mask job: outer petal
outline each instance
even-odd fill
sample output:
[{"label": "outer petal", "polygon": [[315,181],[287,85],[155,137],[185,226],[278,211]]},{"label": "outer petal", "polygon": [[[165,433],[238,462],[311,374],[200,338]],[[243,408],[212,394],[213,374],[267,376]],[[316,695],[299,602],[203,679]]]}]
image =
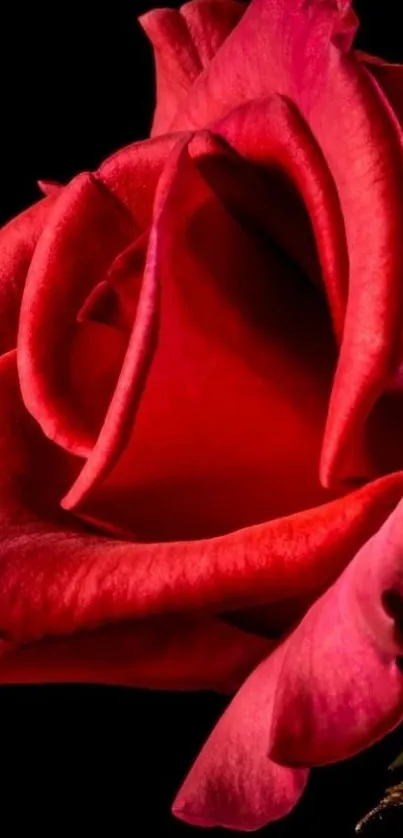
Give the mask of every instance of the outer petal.
[{"label": "outer petal", "polygon": [[[380,93],[385,96],[401,128],[403,127],[403,66],[399,64],[390,64],[380,58],[361,52],[356,51],[356,56],[363,64],[371,75],[379,89]],[[396,394],[402,394],[403,384],[403,324],[401,324],[400,337],[400,344],[398,352],[398,361],[396,374],[390,384],[390,388],[395,397],[392,403],[385,412],[385,419],[390,418],[392,411],[396,417],[397,408],[400,412],[403,408],[403,402],[400,398],[397,403]],[[395,451],[401,434],[393,434],[393,444]],[[399,429],[402,423],[398,421]]]},{"label": "outer petal", "polygon": [[387,102],[362,64],[348,51],[353,30],[350,3],[337,0],[252,0],[237,28],[225,41],[211,64],[198,78],[172,128],[204,127],[244,101],[278,92],[292,101],[306,120],[325,158],[337,188],[345,224],[349,263],[349,296],[339,361],[330,406],[321,467],[323,484],[330,485],[340,479],[366,477],[377,472],[362,439],[363,426],[375,402],[383,393],[396,371],[402,319],[402,289],[403,251],[400,233],[403,226],[403,205],[400,186],[403,175],[402,147],[399,127]]},{"label": "outer petal", "polygon": [[[78,526],[76,521],[58,508],[58,500],[75,467],[74,460],[43,437],[25,410],[20,398],[14,352],[0,359],[0,385],[2,410],[0,416],[0,579],[0,682],[65,681],[91,681],[163,688],[192,689],[207,688],[232,691],[270,647],[270,641],[239,630],[211,617],[195,615],[143,620],[124,623],[124,612],[102,613],[102,594],[95,578],[90,582],[87,572],[96,568],[103,549],[115,549],[117,545]],[[78,596],[77,611],[66,620],[60,615],[72,594]],[[83,623],[78,612],[89,605],[89,596],[99,615]],[[59,559],[61,575],[49,591],[46,567],[56,569]],[[45,605],[47,630],[42,622],[40,599],[50,597]],[[120,547],[128,557],[135,546],[120,542]],[[103,626],[98,630],[73,634],[95,626]],[[134,605],[137,595],[134,588],[130,597]],[[49,634],[51,639],[31,643]],[[106,625],[116,618],[119,626]]]},{"label": "outer petal", "polygon": [[403,65],[399,64],[391,64],[377,57],[356,51],[356,56],[363,63],[380,86],[383,92],[386,96],[401,126],[403,126]]},{"label": "outer petal", "polygon": [[[90,308],[88,298],[101,290],[96,307],[92,298],[92,309],[101,310],[119,270],[119,256],[144,232],[150,220],[155,188],[162,167],[176,137],[172,137],[136,144],[112,156],[102,167],[99,179],[85,173],[74,179],[63,191],[49,215],[32,260],[22,302],[18,341],[18,361],[22,393],[27,407],[49,437],[76,455],[87,457],[96,439],[119,375],[127,344],[126,336],[113,329],[83,322],[85,309]],[[99,354],[99,345],[103,341],[104,351]],[[131,276],[136,286],[136,276]]]},{"label": "outer petal", "polygon": [[311,609],[301,624],[287,642],[275,699],[270,740],[270,755],[285,764],[312,765],[338,761],[368,747],[395,727],[403,717],[403,500],[382,527],[361,550],[337,582]]},{"label": "outer petal", "polygon": [[17,338],[18,321],[22,296],[28,269],[37,242],[57,195],[53,195],[39,202],[8,223],[0,232],[0,355],[16,346]]},{"label": "outer petal", "polygon": [[5,640],[0,646],[0,683],[32,683],[71,682],[97,683],[159,689],[192,690],[208,689],[232,693],[236,690],[257,662],[266,655],[270,647],[270,641],[239,630],[211,617],[185,615],[166,618],[154,618],[104,627],[95,631],[77,634],[63,638],[53,638],[29,645],[16,648]]},{"label": "outer petal", "polygon": [[382,528],[361,550],[336,583],[310,610],[302,622],[249,677],[221,719],[197,760],[174,804],[174,813],[188,822],[203,825],[217,824],[246,829],[259,827],[268,821],[285,814],[297,800],[306,779],[305,767],[344,759],[370,746],[403,720],[403,504],[402,500]]},{"label": "outer petal", "polygon": [[284,817],[296,805],[307,783],[308,771],[301,769],[291,769],[275,763],[267,755],[267,735],[279,678],[281,674],[282,652],[276,652],[247,679],[223,715],[206,743],[174,802],[173,813],[186,822],[201,826],[223,826],[244,831],[256,830],[271,821]]},{"label": "outer petal", "polygon": [[[88,420],[87,411],[82,414],[83,398],[76,407],[70,370],[72,345],[88,333],[88,329],[77,323],[77,315],[86,298],[96,283],[105,276],[116,255],[128,244],[135,231],[129,215],[119,203],[87,174],[82,174],[66,187],[47,220],[46,228],[38,243],[29,271],[22,301],[18,340],[18,361],[22,393],[27,407],[49,437],[78,455],[85,456],[91,449],[94,431]],[[115,336],[111,334],[112,348],[112,384],[116,357],[121,355],[120,346],[115,349]],[[108,331],[104,330],[107,344]],[[110,384],[105,389],[110,393]]]},{"label": "outer petal", "polygon": [[185,4],[179,9],[155,9],[140,17],[139,21],[150,39],[155,51],[157,94],[157,102],[152,131],[153,135],[164,133],[168,128],[198,75],[210,62],[222,43],[240,19],[246,7],[244,3],[237,0],[195,0]]},{"label": "outer petal", "polygon": [[0,529],[0,629],[10,642],[32,642],[50,635],[56,636],[96,628],[107,623],[160,614],[217,612],[309,594],[314,599],[341,571],[355,551],[379,526],[402,493],[403,475],[393,475],[324,507],[211,540],[160,544],[144,544],[106,538],[78,525],[70,515],[58,509],[58,502],[77,467],[77,462],[43,436],[21,403],[14,354],[10,353],[0,360],[0,403],[8,408],[0,413]]}]

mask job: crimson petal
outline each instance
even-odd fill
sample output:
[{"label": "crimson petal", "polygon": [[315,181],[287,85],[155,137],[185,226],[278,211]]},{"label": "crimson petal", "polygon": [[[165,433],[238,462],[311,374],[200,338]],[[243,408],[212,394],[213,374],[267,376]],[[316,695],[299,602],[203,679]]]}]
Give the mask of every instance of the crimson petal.
[{"label": "crimson petal", "polygon": [[210,613],[273,602],[310,593],[313,599],[337,577],[354,553],[378,528],[402,496],[403,474],[391,475],[341,499],[316,509],[236,532],[224,537],[191,542],[144,544],[106,538],[83,528],[68,514],[58,509],[58,502],[77,468],[76,461],[42,435],[22,404],[17,377],[15,353],[9,353],[0,360],[0,399],[8,408],[0,414],[0,451],[3,467],[0,473],[0,630],[12,641],[28,643],[48,636],[95,628],[108,622],[162,614],[202,611]]},{"label": "crimson petal", "polygon": [[326,161],[337,188],[345,226],[349,263],[349,295],[340,354],[330,406],[321,462],[321,478],[324,486],[374,476],[374,469],[362,435],[364,424],[376,401],[383,393],[396,370],[398,344],[401,340],[403,247],[400,232],[403,227],[403,208],[400,185],[403,177],[403,159],[400,129],[372,77],[350,51],[353,19],[349,2],[342,0],[253,0],[236,28],[226,39],[212,62],[197,79],[172,126],[174,130],[206,127],[245,101],[275,94],[286,96],[298,109],[310,128]]},{"label": "crimson petal", "polygon": [[35,247],[57,196],[55,192],[49,197],[38,202],[5,225],[0,232],[1,261],[0,266],[0,309],[1,313],[0,330],[0,354],[15,348],[17,341],[18,321],[22,296],[26,280],[27,273]]},{"label": "crimson petal", "polygon": [[222,43],[240,19],[246,8],[245,4],[236,0],[195,0],[184,4],[180,9],[154,9],[139,17],[139,21],[153,45],[156,65],[157,103],[152,130],[153,135],[164,133],[168,128],[198,75],[210,62]]}]

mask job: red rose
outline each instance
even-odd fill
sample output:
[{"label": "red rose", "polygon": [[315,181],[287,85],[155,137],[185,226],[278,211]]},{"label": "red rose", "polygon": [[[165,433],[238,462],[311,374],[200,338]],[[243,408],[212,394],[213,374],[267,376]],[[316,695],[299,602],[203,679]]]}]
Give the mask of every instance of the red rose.
[{"label": "red rose", "polygon": [[403,70],[352,50],[356,22],[348,0],[253,0],[248,9],[234,0],[195,0],[178,11],[158,10],[142,18],[156,51],[158,99],[152,138],[117,152],[93,174],[81,174],[65,187],[45,186],[48,196],[1,232],[0,324],[0,681],[8,682],[84,680],[163,688],[239,690],[205,746],[176,800],[175,812],[189,822],[253,829],[288,812],[302,794],[310,767],[346,758],[380,738],[403,719],[403,480],[402,177]]}]

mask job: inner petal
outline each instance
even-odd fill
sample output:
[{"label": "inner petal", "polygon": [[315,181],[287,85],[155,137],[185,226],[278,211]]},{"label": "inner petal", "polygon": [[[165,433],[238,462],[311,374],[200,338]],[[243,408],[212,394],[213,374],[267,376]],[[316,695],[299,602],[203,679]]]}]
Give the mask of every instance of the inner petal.
[{"label": "inner petal", "polygon": [[[104,528],[145,541],[191,539],[214,536],[320,504],[332,496],[318,484],[318,462],[336,352],[325,301],[297,264],[270,238],[263,239],[234,218],[196,169],[189,157],[183,156],[171,188],[169,212],[160,218],[164,245],[159,258],[160,306],[157,343],[127,447],[108,476],[84,498],[75,511]],[[272,197],[274,207],[279,196],[276,192]]]}]

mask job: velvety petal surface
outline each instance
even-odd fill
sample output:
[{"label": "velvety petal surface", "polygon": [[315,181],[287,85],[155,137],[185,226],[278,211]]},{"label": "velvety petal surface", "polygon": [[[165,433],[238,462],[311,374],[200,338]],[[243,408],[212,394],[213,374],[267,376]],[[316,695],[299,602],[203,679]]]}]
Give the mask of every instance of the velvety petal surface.
[{"label": "velvety petal surface", "polygon": [[[84,400],[78,397],[73,379],[83,363],[92,365],[93,376],[102,377],[103,385],[97,387],[99,399],[108,404],[113,380],[108,382],[97,364],[92,364],[95,354],[89,345],[95,331],[77,322],[77,314],[94,285],[105,275],[116,254],[127,244],[134,233],[129,214],[109,193],[101,189],[89,174],[83,174],[74,179],[64,190],[47,219],[46,227],[38,243],[30,265],[21,306],[18,340],[18,362],[22,394],[28,409],[49,437],[76,454],[85,456],[91,448],[95,430],[91,425]],[[105,351],[107,356],[114,355],[109,365],[114,370],[116,355],[120,356],[123,348],[119,344],[119,336],[104,329]],[[74,352],[79,365],[71,363]],[[91,405],[90,391],[86,398]],[[112,345],[109,353],[108,336]],[[116,367],[118,373],[122,358]]]},{"label": "velvety petal surface", "polygon": [[308,778],[308,771],[304,769],[292,769],[278,764],[268,757],[267,750],[268,732],[278,680],[281,676],[282,654],[276,652],[247,679],[221,718],[207,741],[178,794],[173,805],[173,813],[185,822],[200,826],[220,826],[243,831],[252,831],[287,815],[296,804],[304,791]]},{"label": "velvety petal surface", "polygon": [[157,101],[152,130],[152,135],[161,134],[168,130],[169,126],[187,95],[196,78],[209,63],[227,36],[237,24],[245,10],[246,4],[237,0],[194,0],[177,9],[158,9],[152,10],[141,16],[139,20],[154,48],[156,71]]},{"label": "velvety petal surface", "polygon": [[[264,227],[305,272],[307,282],[314,282],[319,289],[325,293],[331,312],[335,334],[339,343],[342,337],[348,292],[348,253],[343,219],[336,187],[324,157],[308,126],[291,102],[283,96],[275,95],[244,103],[216,123],[211,130],[230,145],[249,165],[250,174],[255,173],[256,182],[250,183],[248,190],[244,189],[238,197],[239,210],[247,217],[252,217],[258,230]],[[201,141],[195,140],[193,155],[205,177],[223,192],[229,174],[224,155],[203,153]],[[271,183],[269,178],[280,171],[294,188],[295,192],[284,192],[279,181]],[[259,186],[266,198],[265,204],[260,199]],[[241,179],[238,165],[238,182]]]},{"label": "velvety petal surface", "polygon": [[[39,239],[29,269],[21,306],[18,340],[18,362],[22,393],[27,407],[49,437],[74,454],[87,457],[96,440],[118,380],[127,346],[127,325],[122,320],[120,299],[129,295],[139,298],[141,265],[133,263],[133,249],[141,250],[152,209],[156,182],[175,138],[162,138],[148,143],[138,143],[110,158],[105,165],[105,182],[87,173],[80,175],[64,188],[47,217],[46,227]],[[100,314],[103,309],[109,314],[103,323]],[[98,352],[103,343],[103,353]]]},{"label": "velvety petal surface", "polygon": [[[0,358],[0,383],[1,403],[8,406],[0,415],[0,453],[3,466],[0,477],[0,683],[17,683],[63,681],[112,683],[157,688],[234,690],[271,646],[270,641],[242,631],[212,617],[201,615],[179,615],[124,622],[125,614],[118,608],[108,615],[101,602],[103,597],[96,568],[104,550],[115,549],[129,557],[135,545],[109,541],[80,526],[78,522],[58,508],[58,500],[75,467],[72,459],[43,436],[25,409],[19,391],[15,355],[14,351]],[[132,616],[148,614],[141,604],[142,594],[135,585],[129,595],[134,608]],[[107,573],[116,595],[117,589],[112,577],[120,561],[116,553]],[[89,621],[80,619],[91,604],[96,608]],[[72,597],[77,601],[72,612],[68,604]],[[136,557],[132,553],[132,570],[135,571]]]},{"label": "velvety petal surface", "polygon": [[51,638],[35,643],[16,647],[5,639],[0,645],[0,683],[14,684],[72,682],[111,684],[153,689],[196,690],[212,690],[231,693],[236,690],[254,666],[270,649],[270,641],[244,632],[212,617],[175,615],[168,618],[158,617],[108,626],[93,631],[83,632],[60,638]]},{"label": "velvety petal surface", "polygon": [[[169,158],[157,189],[140,299],[120,378],[98,439],[74,486],[64,500],[64,506],[111,532],[144,541],[182,540],[213,536],[313,506],[332,497],[319,486],[318,465],[335,354],[330,322],[321,296],[284,252],[268,219],[275,219],[275,189],[268,183],[265,241],[236,219],[230,209],[250,193],[250,182],[242,159],[209,134],[181,139]],[[218,179],[214,189],[207,181],[206,166],[215,161]],[[219,174],[221,166],[228,172],[232,165],[236,195],[227,179]],[[256,198],[254,219],[263,201]]]},{"label": "velvety petal surface", "polygon": [[346,497],[313,510],[236,532],[224,537],[200,541],[142,544],[116,538],[110,539],[82,526],[69,514],[59,509],[58,502],[80,466],[77,461],[44,437],[23,406],[20,395],[14,353],[9,353],[0,360],[1,401],[9,407],[0,414],[1,426],[0,441],[2,462],[0,500],[1,524],[0,553],[0,630],[11,642],[30,643],[42,638],[96,628],[107,623],[156,615],[184,613],[214,613],[289,599],[293,596],[310,595],[313,599],[337,577],[360,545],[377,530],[401,496],[403,479],[401,474],[391,475]]},{"label": "velvety petal surface", "polygon": [[395,727],[403,719],[403,529],[403,505],[401,501],[385,524],[361,550],[336,583],[311,609],[301,624],[285,644],[285,651],[275,699],[270,737],[270,753],[273,758],[292,765],[312,765],[338,761],[368,747]]},{"label": "velvety petal surface", "polygon": [[286,813],[295,803],[303,786],[307,767],[342,760],[368,747],[391,731],[403,719],[403,612],[402,525],[403,505],[402,500],[373,538],[365,544],[335,584],[311,608],[302,622],[249,677],[213,731],[179,793],[174,805],[174,813],[188,822],[203,825],[221,825],[244,829],[256,828]]},{"label": "velvety petal surface", "polygon": [[19,314],[22,296],[28,270],[35,247],[55,199],[56,195],[52,196],[40,201],[22,213],[3,227],[0,233],[0,249],[1,253],[0,270],[0,354],[16,347]]},{"label": "velvety petal surface", "polygon": [[371,75],[350,49],[355,23],[350,3],[330,0],[253,0],[236,28],[227,38],[211,63],[197,79],[172,127],[177,128],[204,127],[246,101],[266,95],[280,94],[292,101],[306,121],[325,159],[337,188],[346,235],[349,268],[347,305],[342,342],[330,405],[322,456],[321,475],[325,486],[373,476],[377,471],[363,433],[363,428],[370,412],[396,372],[402,320],[402,285],[403,255],[402,242],[403,208],[400,185],[403,174],[401,131],[386,99]]},{"label": "velvety petal surface", "polygon": [[380,58],[362,52],[356,51],[356,56],[366,67],[370,73],[380,86],[392,108],[401,126],[403,125],[403,66],[400,64],[392,64]]}]

